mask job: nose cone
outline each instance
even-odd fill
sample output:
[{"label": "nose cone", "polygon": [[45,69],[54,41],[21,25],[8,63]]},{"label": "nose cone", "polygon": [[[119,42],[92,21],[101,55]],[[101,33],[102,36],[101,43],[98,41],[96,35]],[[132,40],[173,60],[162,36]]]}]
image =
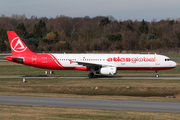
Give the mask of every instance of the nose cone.
[{"label": "nose cone", "polygon": [[177,66],[177,63],[173,61],[173,62],[172,66],[175,67]]}]

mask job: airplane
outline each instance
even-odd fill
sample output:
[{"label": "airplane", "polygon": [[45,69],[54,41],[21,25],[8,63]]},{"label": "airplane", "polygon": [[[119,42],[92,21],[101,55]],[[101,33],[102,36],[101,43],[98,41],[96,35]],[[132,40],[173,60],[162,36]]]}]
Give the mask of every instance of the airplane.
[{"label": "airplane", "polygon": [[154,71],[156,72],[155,77],[159,77],[158,72],[160,70],[166,70],[175,68],[177,65],[177,63],[173,61],[168,57],[163,55],[153,54],[64,54],[41,54],[33,53],[24,43],[17,34],[13,31],[7,31],[9,42],[11,49],[12,55],[6,56],[5,57],[6,60],[26,65],[39,68],[55,70],[76,70],[91,71],[88,75],[89,79],[94,77],[94,72],[96,72],[96,74],[107,75],[115,75],[117,72],[117,70],[149,70]]}]

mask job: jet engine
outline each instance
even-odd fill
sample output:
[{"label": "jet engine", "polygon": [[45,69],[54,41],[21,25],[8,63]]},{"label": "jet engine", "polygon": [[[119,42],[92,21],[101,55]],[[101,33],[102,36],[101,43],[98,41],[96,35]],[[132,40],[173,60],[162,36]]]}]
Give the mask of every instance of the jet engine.
[{"label": "jet engine", "polygon": [[117,72],[117,68],[115,67],[103,67],[96,71],[97,74],[108,75],[115,75]]}]

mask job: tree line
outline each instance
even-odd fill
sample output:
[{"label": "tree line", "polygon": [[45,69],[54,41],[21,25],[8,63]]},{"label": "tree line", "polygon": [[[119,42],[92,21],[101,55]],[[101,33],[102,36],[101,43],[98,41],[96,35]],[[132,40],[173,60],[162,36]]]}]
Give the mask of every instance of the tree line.
[{"label": "tree line", "polygon": [[150,22],[144,20],[140,21],[134,20],[136,21],[128,20],[122,21],[118,21],[111,16],[106,17],[102,16],[98,16],[93,18],[87,16],[83,17],[75,17],[75,18],[64,16],[58,16],[55,18],[48,18],[44,17],[38,18],[35,16],[30,16],[32,17],[27,19],[25,15],[20,15],[14,14],[10,17],[6,17],[5,15],[1,15],[0,20],[0,52],[9,51],[10,49],[6,31],[15,31],[19,37],[23,40],[32,51],[68,51],[92,51],[99,50],[97,51],[129,50],[143,50],[141,51],[150,50],[162,49],[180,48],[180,19],[169,19],[158,21],[158,22],[154,19]]}]

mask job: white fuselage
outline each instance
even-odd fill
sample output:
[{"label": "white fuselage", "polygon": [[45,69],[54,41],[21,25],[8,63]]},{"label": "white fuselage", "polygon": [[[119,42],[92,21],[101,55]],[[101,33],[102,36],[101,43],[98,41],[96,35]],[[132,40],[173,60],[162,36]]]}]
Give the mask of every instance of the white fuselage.
[{"label": "white fuselage", "polygon": [[[79,67],[86,67],[86,63],[94,65],[95,64],[105,66],[113,66],[117,68],[117,70],[161,70],[170,69],[176,67],[177,65],[174,61],[170,60],[170,58],[166,56],[154,54],[50,54],[53,55],[55,59],[57,59],[62,66],[60,66],[66,68]],[[77,63],[80,62],[84,63],[84,65],[81,65]]]}]

